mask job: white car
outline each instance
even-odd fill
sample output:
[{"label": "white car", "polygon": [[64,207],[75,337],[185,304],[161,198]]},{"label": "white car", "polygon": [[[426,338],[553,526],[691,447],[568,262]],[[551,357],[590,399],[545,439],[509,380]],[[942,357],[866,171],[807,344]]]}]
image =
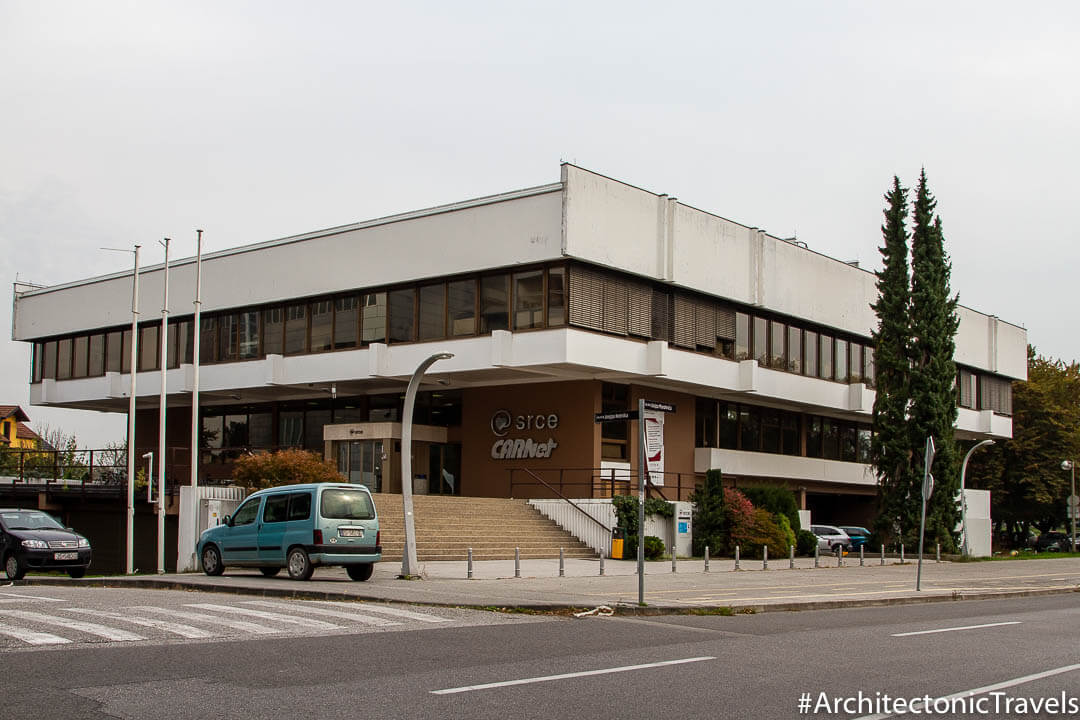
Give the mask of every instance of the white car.
[{"label": "white car", "polygon": [[844,531],[835,526],[811,524],[811,530],[818,538],[818,544],[819,550],[826,552],[836,552],[836,548],[840,547],[845,551],[851,549],[851,539]]}]

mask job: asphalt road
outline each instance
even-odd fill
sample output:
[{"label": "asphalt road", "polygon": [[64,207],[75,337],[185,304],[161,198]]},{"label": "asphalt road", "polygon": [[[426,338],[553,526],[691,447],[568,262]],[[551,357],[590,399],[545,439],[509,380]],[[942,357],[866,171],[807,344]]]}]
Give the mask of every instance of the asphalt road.
[{"label": "asphalt road", "polygon": [[[257,636],[243,632],[211,638],[168,638],[162,630],[99,616],[91,621],[143,636],[140,640],[111,640],[83,635],[79,641],[32,646],[4,641],[0,664],[5,669],[0,718],[544,718],[852,718],[878,715],[884,696],[938,698],[987,687],[975,712],[923,714],[932,717],[1056,717],[1080,715],[1080,698],[1074,713],[1032,712],[1035,703],[1080,696],[1079,610],[1075,594],[1048,597],[756,615],[554,618],[382,604],[383,608],[440,617],[443,623],[397,615],[402,625],[385,627],[311,611],[321,610],[378,616],[376,604],[348,603],[353,608],[295,600],[272,610],[292,618],[316,618],[342,627],[320,629],[247,614],[245,620],[276,625],[277,632]],[[129,620],[151,615],[144,607],[160,607],[163,619],[205,604],[271,611],[243,596],[226,598],[214,594],[100,589],[93,599],[82,589],[40,587],[0,588],[0,611],[20,610],[67,617],[87,615],[69,610],[111,608]],[[25,627],[65,636],[78,631],[11,614],[0,617],[0,628]],[[240,618],[241,614],[202,607],[199,612]],[[9,597],[14,593],[52,598],[61,602]],[[805,695],[809,711],[798,712]]]}]

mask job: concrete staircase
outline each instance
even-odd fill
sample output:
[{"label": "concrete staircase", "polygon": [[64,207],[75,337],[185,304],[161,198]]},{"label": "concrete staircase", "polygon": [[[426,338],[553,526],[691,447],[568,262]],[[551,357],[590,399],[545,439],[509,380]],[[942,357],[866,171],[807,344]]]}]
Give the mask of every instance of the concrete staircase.
[{"label": "concrete staircase", "polygon": [[[418,561],[466,561],[468,548],[473,548],[473,560],[513,559],[515,546],[519,548],[521,559],[557,558],[562,547],[566,558],[593,558],[596,553],[524,501],[517,499],[414,495],[414,511]],[[375,493],[374,497],[379,517],[383,561],[401,560],[404,542],[404,522],[401,495]]]}]

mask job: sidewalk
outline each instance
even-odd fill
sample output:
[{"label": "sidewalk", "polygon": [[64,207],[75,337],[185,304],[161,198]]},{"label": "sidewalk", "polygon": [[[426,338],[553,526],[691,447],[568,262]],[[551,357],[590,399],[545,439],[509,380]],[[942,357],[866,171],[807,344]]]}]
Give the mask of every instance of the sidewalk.
[{"label": "sidewalk", "polygon": [[737,572],[731,559],[712,560],[707,573],[702,560],[680,560],[673,574],[670,561],[646,563],[644,607],[638,607],[638,580],[635,561],[604,561],[604,576],[600,575],[600,560],[565,560],[565,576],[559,577],[559,560],[522,560],[519,578],[514,576],[514,561],[475,561],[473,579],[466,579],[466,562],[420,562],[421,580],[399,580],[400,563],[379,563],[369,582],[352,582],[341,568],[318,568],[310,582],[295,582],[284,575],[266,579],[257,570],[227,570],[221,578],[192,573],[77,579],[27,576],[26,583],[181,589],[313,599],[393,601],[415,604],[556,611],[591,609],[603,605],[628,613],[745,612],[822,609],[999,597],[1015,597],[1080,591],[1080,558],[960,563],[923,561],[921,592],[916,592],[916,563],[889,558],[883,567],[878,556],[867,557],[862,567],[857,556],[845,558],[843,568],[830,555],[815,569],[812,559],[797,559],[795,569],[790,569],[788,559],[770,560],[768,570],[762,570],[762,561],[743,560]]}]

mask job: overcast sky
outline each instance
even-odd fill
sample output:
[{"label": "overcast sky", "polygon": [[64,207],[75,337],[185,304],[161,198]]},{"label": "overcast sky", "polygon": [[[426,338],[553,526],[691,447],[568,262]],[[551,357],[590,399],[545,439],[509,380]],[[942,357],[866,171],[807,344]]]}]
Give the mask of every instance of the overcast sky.
[{"label": "overcast sky", "polygon": [[[1080,3],[904,2],[507,3],[451,2],[58,2],[0,0],[0,278],[50,285],[130,267],[131,256],[97,249],[142,243],[144,264],[161,263],[160,237],[173,238],[173,257],[194,255],[196,227],[205,229],[204,250],[211,251],[498,192],[555,182],[563,159],[783,237],[794,235],[818,252],[877,268],[883,195],[895,173],[910,187],[924,166],[939,204],[960,302],[1025,327],[1038,352],[1070,361],[1080,357],[1074,299],[1080,291],[1080,224],[1074,219],[1080,123]],[[22,404],[33,420],[76,433],[82,446],[123,439],[124,417],[29,407],[29,346],[0,341],[0,403]],[[10,303],[4,303],[0,323],[10,324]],[[161,312],[147,299],[143,312]]]}]

